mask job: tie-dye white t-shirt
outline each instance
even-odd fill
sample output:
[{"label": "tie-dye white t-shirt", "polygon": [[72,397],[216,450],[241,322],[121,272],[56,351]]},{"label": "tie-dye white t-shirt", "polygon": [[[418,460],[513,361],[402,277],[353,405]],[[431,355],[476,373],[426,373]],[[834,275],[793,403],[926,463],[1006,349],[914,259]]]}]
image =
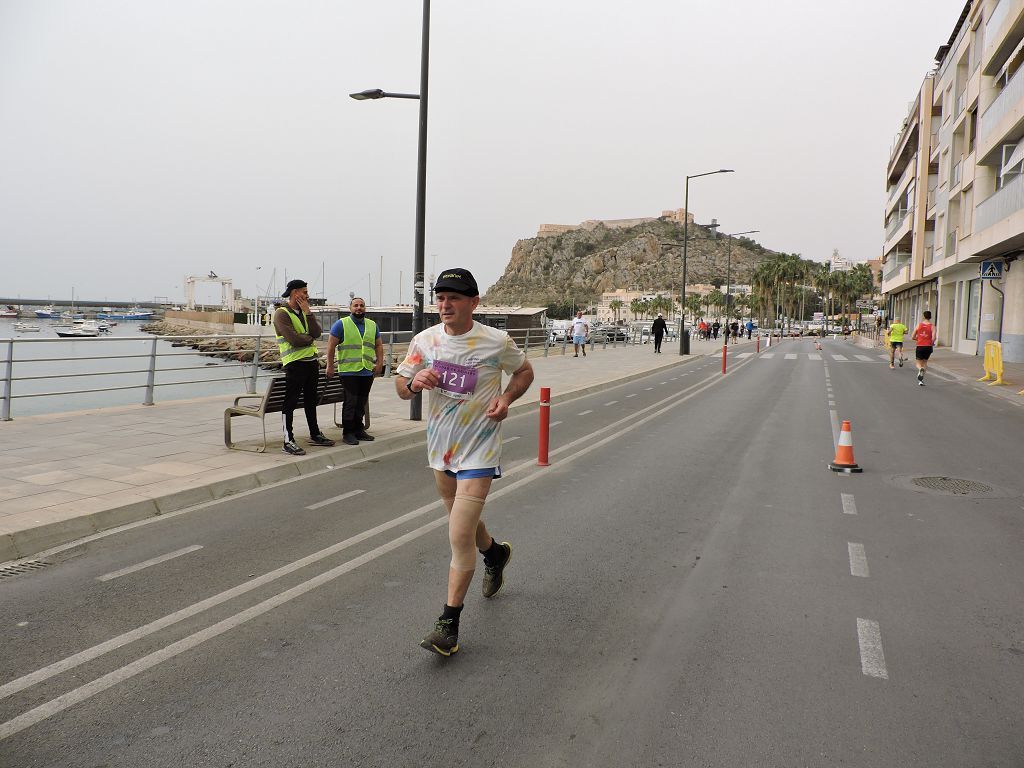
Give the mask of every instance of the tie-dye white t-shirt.
[{"label": "tie-dye white t-shirt", "polygon": [[496,467],[500,464],[501,444],[501,423],[488,418],[485,413],[492,400],[502,392],[501,373],[512,374],[524,364],[525,355],[506,332],[474,321],[472,330],[457,336],[447,335],[442,323],[426,329],[413,338],[407,355],[395,372],[409,380],[420,370],[433,367],[442,377],[442,386],[427,392],[427,443],[429,464],[433,469],[454,471]]}]

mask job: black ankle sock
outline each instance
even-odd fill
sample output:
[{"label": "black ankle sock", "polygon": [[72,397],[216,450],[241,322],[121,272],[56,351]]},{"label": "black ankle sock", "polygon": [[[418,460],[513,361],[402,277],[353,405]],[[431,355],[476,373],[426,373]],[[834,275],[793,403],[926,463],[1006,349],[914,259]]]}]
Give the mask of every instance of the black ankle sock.
[{"label": "black ankle sock", "polygon": [[492,541],[489,547],[485,550],[481,550],[481,552],[487,560],[493,563],[502,561],[504,554],[504,549],[492,536]]},{"label": "black ankle sock", "polygon": [[459,620],[459,618],[464,606],[453,607],[445,603],[442,615],[438,617],[442,620],[453,620],[456,625]]}]

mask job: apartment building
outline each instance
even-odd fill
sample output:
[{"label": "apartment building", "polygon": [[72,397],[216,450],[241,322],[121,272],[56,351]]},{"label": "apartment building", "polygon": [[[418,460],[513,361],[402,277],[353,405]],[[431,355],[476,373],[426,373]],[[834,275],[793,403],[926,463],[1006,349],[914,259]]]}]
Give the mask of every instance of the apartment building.
[{"label": "apartment building", "polygon": [[[965,4],[949,38],[936,50],[934,69],[926,75],[895,140],[888,163],[881,287],[891,313],[912,326],[924,309],[932,310],[940,344],[965,354],[980,354],[987,339],[1001,340],[1006,361],[1024,361],[1024,260],[1017,260],[1024,250],[1024,73],[1017,74],[1024,60],[1024,0],[971,0]],[[981,262],[996,261],[1003,266],[1003,279],[991,280],[981,278]]]}]

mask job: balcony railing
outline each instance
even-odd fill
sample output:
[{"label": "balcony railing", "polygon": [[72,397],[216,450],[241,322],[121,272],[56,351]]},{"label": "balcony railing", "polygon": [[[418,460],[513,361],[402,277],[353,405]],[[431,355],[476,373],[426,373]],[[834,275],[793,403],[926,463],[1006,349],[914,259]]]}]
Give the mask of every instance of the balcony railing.
[{"label": "balcony railing", "polygon": [[962,177],[962,170],[963,160],[961,159],[953,166],[951,174],[950,185],[951,188],[959,184]]},{"label": "balcony railing", "polygon": [[980,232],[1004,219],[1009,217],[1024,208],[1024,176],[1015,175],[992,195],[976,206],[974,232]]},{"label": "balcony railing", "polygon": [[1024,98],[1024,76],[1020,73],[1024,70],[1022,66],[1013,76],[996,98],[989,106],[981,116],[978,127],[978,134],[979,140],[983,145],[987,145],[992,133],[1007,114],[1018,106]]},{"label": "balcony railing", "polygon": [[935,250],[933,246],[928,246],[925,248],[924,263],[925,266],[930,266],[934,262],[935,258]]},{"label": "balcony railing", "polygon": [[966,89],[958,95],[956,99],[956,105],[955,116],[958,117],[965,110],[967,102],[967,94]]},{"label": "balcony railing", "polygon": [[886,228],[886,239],[890,238],[900,227],[913,209],[902,209],[895,212]]},{"label": "balcony railing", "polygon": [[932,187],[927,190],[926,199],[926,210],[929,210],[935,206],[936,202],[937,191],[937,187]]},{"label": "balcony railing", "polygon": [[902,269],[910,263],[911,257],[911,253],[899,252],[894,252],[888,256],[883,266],[883,280],[888,281]]},{"label": "balcony railing", "polygon": [[956,254],[958,245],[959,235],[959,228],[955,228],[946,235],[944,253],[947,258]]}]

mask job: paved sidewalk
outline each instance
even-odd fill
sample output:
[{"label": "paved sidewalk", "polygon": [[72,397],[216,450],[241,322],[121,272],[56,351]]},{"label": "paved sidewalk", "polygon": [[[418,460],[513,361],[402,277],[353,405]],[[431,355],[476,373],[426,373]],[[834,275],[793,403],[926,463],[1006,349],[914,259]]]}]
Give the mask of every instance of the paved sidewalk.
[{"label": "paved sidewalk", "polygon": [[[981,382],[977,380],[985,375],[982,356],[957,353],[946,347],[940,347],[934,350],[929,362],[929,366],[953,376],[959,382],[1024,406],[1024,395],[1017,394],[1024,389],[1024,363],[1004,363],[1003,385],[991,386],[992,382]],[[860,337],[857,343],[862,346],[884,349],[884,344],[877,344],[868,337]],[[906,349],[906,356],[911,360],[908,364],[912,365],[914,345],[911,341]]]},{"label": "paved sidewalk", "polygon": [[[322,449],[304,445],[306,424],[301,412],[295,413],[296,435],[308,452],[304,457],[291,457],[280,451],[280,414],[267,416],[268,449],[266,453],[227,449],[223,442],[223,413],[234,397],[218,396],[182,401],[23,417],[0,425],[0,563],[32,554],[116,526],[184,508],[421,441],[425,423],[408,421],[409,403],[396,397],[391,379],[374,382],[370,403],[373,443]],[[595,348],[583,359],[561,354],[561,347],[552,348],[548,357],[530,355],[537,377],[529,392],[514,405],[514,412],[536,407],[541,387],[550,387],[554,403],[594,391],[618,381],[680,363],[677,341],[665,344],[661,355],[653,355],[653,344]],[[237,417],[231,426],[236,445],[254,449],[262,441],[259,418]],[[720,352],[722,343],[693,340],[690,359]],[[330,437],[340,437],[340,430],[333,427],[331,406],[320,407],[320,424]]]}]

